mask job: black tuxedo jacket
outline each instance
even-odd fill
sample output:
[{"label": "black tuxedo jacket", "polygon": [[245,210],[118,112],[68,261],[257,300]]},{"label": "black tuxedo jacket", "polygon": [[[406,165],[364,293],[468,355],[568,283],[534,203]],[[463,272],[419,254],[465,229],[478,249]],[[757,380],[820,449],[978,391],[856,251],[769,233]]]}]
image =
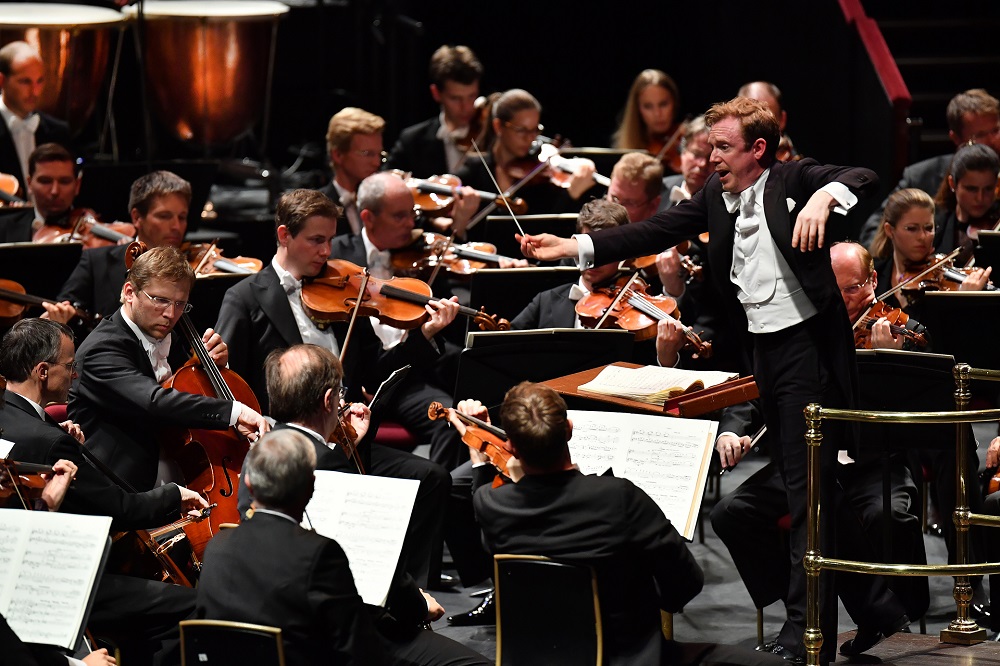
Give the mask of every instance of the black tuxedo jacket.
[{"label": "black tuxedo jacket", "polygon": [[[827,238],[822,249],[806,252],[791,248],[791,238],[795,219],[809,198],[821,187],[831,182],[841,182],[856,192],[872,191],[877,185],[876,173],[862,168],[823,166],[809,158],[800,161],[773,164],[764,189],[764,207],[768,227],[778,249],[787,262],[827,327],[834,367],[839,370],[837,380],[844,396],[857,396],[856,367],[853,358],[853,335],[829,257],[830,236],[838,231],[835,218],[827,227]],[[712,240],[708,248],[709,264],[714,267],[711,277],[723,299],[724,314],[740,329],[744,349],[749,346],[745,312],[736,295],[736,287],[730,280],[728,267],[732,265],[734,215],[728,213],[721,195],[722,189],[718,176],[713,175],[694,198],[657,213],[647,220],[594,233],[595,265],[658,252],[708,230]],[[794,200],[794,208],[789,212],[787,199]]]},{"label": "black tuxedo jacket", "polygon": [[[27,191],[26,183],[28,174],[22,173],[21,164],[11,135],[6,123],[0,120],[0,171],[17,176],[22,193]],[[35,143],[36,147],[49,142],[57,143],[69,148],[71,137],[68,124],[45,113],[39,112],[40,119],[38,128],[35,133]]]},{"label": "black tuxedo jacket", "polygon": [[90,249],[83,252],[78,265],[70,275],[56,300],[61,302],[65,300],[78,305],[92,314],[100,314],[107,317],[114,313],[120,306],[121,291],[127,277],[127,270],[125,266],[126,245],[118,245],[109,247]]},{"label": "black tuxedo jacket", "polygon": [[32,224],[36,217],[34,208],[29,206],[25,208],[13,208],[0,210],[0,243],[32,242],[33,233]]},{"label": "black tuxedo jacket", "polygon": [[336,236],[353,235],[353,231],[347,219],[344,204],[340,198],[339,194],[332,181],[319,190],[339,206],[341,206],[341,213],[337,220],[337,225]]},{"label": "black tuxedo jacket", "polygon": [[523,330],[543,328],[574,328],[576,319],[575,302],[569,299],[569,294],[573,284],[566,284],[538,293],[526,307],[511,322],[511,330]]},{"label": "black tuxedo jacket", "polygon": [[[231,287],[226,293],[219,314],[216,329],[229,347],[231,368],[243,377],[252,388],[266,414],[268,404],[264,360],[271,351],[303,343],[285,292],[272,266],[268,264],[261,271]],[[384,350],[367,317],[358,317],[344,364],[344,385],[348,387],[348,400],[355,401],[362,399],[361,390],[363,386],[372,392],[393,371],[409,363],[415,366],[427,365],[438,358],[438,350],[420,334],[408,335],[404,342],[390,350]],[[343,347],[348,323],[332,324],[337,343]],[[334,243],[353,238],[355,236],[341,236]]]},{"label": "black tuxedo jacket", "polygon": [[386,165],[386,169],[398,169],[412,173],[415,177],[422,178],[450,173],[453,169],[448,165],[443,141],[436,137],[441,125],[439,115],[410,127],[403,130],[392,149]]},{"label": "black tuxedo jacket", "polygon": [[144,493],[130,493],[116,485],[83,457],[80,444],[49,417],[41,420],[28,401],[8,389],[5,395],[6,408],[0,410],[0,426],[4,438],[16,442],[10,454],[14,460],[50,465],[63,458],[77,464],[78,473],[66,496],[61,508],[61,512],[88,515],[106,515],[113,518],[113,530],[141,529],[166,524],[177,518],[180,505],[180,492],[176,484],[168,484]]},{"label": "black tuxedo jacket", "polygon": [[[79,376],[70,392],[68,410],[70,417],[80,425],[87,437],[88,447],[116,473],[138,490],[149,490],[156,480],[159,452],[158,436],[169,426],[204,429],[228,429],[233,402],[162,388],[156,380],[152,365],[141,344],[125,322],[120,310],[99,324],[78,349]],[[178,334],[173,336],[169,361],[172,369],[178,370],[186,359]]]},{"label": "black tuxedo jacket", "polygon": [[611,477],[585,476],[575,469],[553,474],[525,476],[520,482],[495,488],[481,486],[474,495],[475,510],[487,547],[492,553],[531,554],[594,566],[597,575],[605,642],[605,664],[658,664],[663,643],[659,609],[676,612],[697,595],[703,584],[703,573],[678,533],[652,500],[628,480]]},{"label": "black tuxedo jacket", "polygon": [[258,513],[235,529],[224,531],[211,540],[206,550],[202,578],[197,591],[197,613],[203,618],[246,622],[281,627],[288,664],[356,664],[360,666],[387,663],[368,614],[356,589],[345,553],[335,541],[306,530],[283,517]]}]

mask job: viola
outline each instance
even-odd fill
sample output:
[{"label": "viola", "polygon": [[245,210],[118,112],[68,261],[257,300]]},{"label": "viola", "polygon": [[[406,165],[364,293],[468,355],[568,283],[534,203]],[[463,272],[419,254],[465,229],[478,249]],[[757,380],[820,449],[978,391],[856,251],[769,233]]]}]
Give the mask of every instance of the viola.
[{"label": "viola", "polygon": [[217,247],[217,241],[212,243],[184,244],[181,249],[185,254],[197,278],[202,278],[210,275],[231,274],[253,274],[259,272],[263,266],[263,262],[259,259],[249,257],[237,256],[231,258],[223,257],[223,251]]},{"label": "viola", "polygon": [[[51,304],[58,303],[53,300],[27,294],[25,288],[20,284],[12,280],[0,279],[0,326],[9,327],[21,318],[27,306],[41,306],[46,303]],[[90,330],[99,323],[102,317],[98,315],[93,315],[80,308],[75,307],[75,316]]]},{"label": "viola", "polygon": [[[627,279],[620,279],[615,285],[598,289],[576,303],[576,312],[585,328],[603,328],[606,321],[611,325],[634,333],[637,341],[647,340],[656,336],[658,321],[668,319],[676,320],[679,315],[675,299],[665,296],[652,296],[646,293],[647,285],[636,274]],[[712,351],[710,342],[705,342],[689,327],[685,327],[686,347],[694,348],[696,356],[710,358]]]},{"label": "viola", "polygon": [[334,438],[333,442],[339,445],[349,460],[353,460],[355,464],[359,474],[366,474],[357,446],[358,433],[350,422],[348,416],[347,412],[350,407],[349,403],[340,407],[338,414],[338,424],[334,434]]},{"label": "viola", "polygon": [[675,173],[681,173],[680,146],[680,139],[686,130],[686,123],[679,123],[673,130],[669,137],[665,135],[651,137],[646,147],[647,151]]},{"label": "viola", "polygon": [[[243,461],[249,449],[249,442],[233,426],[225,430],[177,429],[161,434],[161,447],[165,456],[177,462],[188,487],[200,493],[216,506],[206,521],[208,538],[216,534],[221,523],[239,523],[240,517],[237,502],[238,480]],[[195,355],[163,383],[164,388],[240,402],[259,412],[259,403],[249,386],[238,374],[226,368],[220,368],[212,361],[203,341],[193,323],[185,312],[180,318],[179,327]],[[197,556],[202,557],[207,539],[204,532],[191,534],[186,526],[185,531]],[[137,242],[129,246],[126,255],[126,267],[130,268],[133,261],[146,249],[144,244]]]},{"label": "viola", "polygon": [[81,242],[85,249],[110,246],[132,242],[137,233],[135,226],[127,222],[102,223],[94,211],[86,208],[80,208],[72,211],[66,216],[42,226],[33,233],[32,242],[39,243]]},{"label": "viola", "polygon": [[445,408],[440,402],[432,402],[428,408],[428,419],[433,420],[450,420],[462,434],[462,441],[469,447],[486,455],[492,465],[497,469],[500,474],[494,481],[493,487],[500,485],[510,478],[508,470],[508,464],[513,455],[510,450],[508,438],[503,430],[474,417],[463,414],[452,408]]},{"label": "viola", "polygon": [[906,328],[906,324],[909,320],[909,316],[900,308],[892,308],[883,301],[877,301],[854,325],[855,348],[860,349],[872,349],[872,326],[884,316],[890,325],[890,331],[895,335],[904,337],[918,347],[926,347],[927,340],[925,335]]},{"label": "viola", "polygon": [[[436,175],[423,179],[404,177],[404,181],[413,195],[416,208],[422,213],[428,216],[433,217],[449,215],[454,201],[455,194],[462,186],[461,180],[456,176],[450,174]],[[527,210],[527,204],[519,197],[509,198],[504,202],[504,197],[487,191],[475,190],[475,195],[484,202],[497,204],[505,207],[509,206],[515,215],[523,215]]]},{"label": "viola", "polygon": [[498,264],[503,258],[512,261],[515,259],[496,254],[496,245],[483,242],[449,243],[449,238],[433,232],[419,232],[417,240],[408,247],[393,251],[392,256],[393,273],[400,276],[423,278],[440,265],[446,270],[456,276],[469,276],[479,269]]},{"label": "viola", "polygon": [[[328,261],[322,272],[316,277],[303,282],[301,297],[304,310],[311,319],[321,326],[350,319],[356,308],[359,315],[375,317],[383,324],[406,330],[417,328],[425,322],[428,316],[425,307],[434,298],[430,286],[414,278],[394,278],[383,280],[366,275],[365,269],[345,260],[336,259]],[[459,313],[470,318],[483,330],[510,330],[509,321],[461,305]],[[367,283],[359,303],[363,280],[367,277]]]},{"label": "viola", "polygon": [[54,470],[51,466],[7,460],[0,460],[0,507],[33,510],[35,501],[41,498],[47,481],[41,474],[52,474]]}]

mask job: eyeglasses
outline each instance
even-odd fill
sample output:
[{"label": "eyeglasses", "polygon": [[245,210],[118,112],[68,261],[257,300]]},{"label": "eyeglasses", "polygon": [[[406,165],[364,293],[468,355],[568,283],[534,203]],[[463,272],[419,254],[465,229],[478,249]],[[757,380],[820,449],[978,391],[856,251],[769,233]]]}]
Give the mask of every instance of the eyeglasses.
[{"label": "eyeglasses", "polygon": [[76,372],[78,368],[78,363],[77,359],[69,362],[63,363],[57,362],[52,365],[61,365],[67,368],[71,374]]},{"label": "eyeglasses", "polygon": [[629,200],[620,200],[617,196],[609,194],[608,199],[614,203],[619,204],[627,208],[636,208],[640,206],[644,205],[650,201],[648,198],[644,200],[639,201]]},{"label": "eyeglasses", "polygon": [[696,160],[702,160],[709,161],[710,153],[699,152],[692,150],[688,149],[684,151]]},{"label": "eyeglasses", "polygon": [[374,157],[378,157],[382,163],[387,162],[388,152],[383,150],[378,152],[370,150],[355,150],[351,152],[362,158],[366,159]]},{"label": "eyeglasses", "polygon": [[512,132],[521,136],[530,136],[534,137],[541,133],[544,129],[544,126],[540,124],[533,128],[528,128],[514,125],[509,122],[505,122],[503,126]]},{"label": "eyeglasses", "polygon": [[855,295],[858,293],[867,285],[872,281],[872,275],[870,275],[864,282],[855,284],[845,287],[841,288],[842,293],[851,296]]},{"label": "eyeglasses", "polygon": [[157,310],[164,311],[172,305],[175,309],[183,313],[187,313],[191,311],[193,307],[191,303],[184,301],[173,301],[164,297],[150,295],[143,290],[139,291],[149,299]]}]

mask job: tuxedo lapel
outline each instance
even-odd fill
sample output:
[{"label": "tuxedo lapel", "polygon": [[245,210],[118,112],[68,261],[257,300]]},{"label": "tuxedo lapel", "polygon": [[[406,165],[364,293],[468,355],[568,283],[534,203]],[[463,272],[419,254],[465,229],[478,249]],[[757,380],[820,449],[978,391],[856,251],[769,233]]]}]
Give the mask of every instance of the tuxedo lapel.
[{"label": "tuxedo lapel", "polygon": [[[23,412],[36,419],[40,418],[33,406],[24,398],[8,389],[4,394],[4,398],[7,405]],[[58,427],[57,423],[43,411],[45,415],[43,420]]]},{"label": "tuxedo lapel", "polygon": [[[147,353],[138,339],[134,334],[125,321],[120,308],[112,315],[110,319],[115,325],[115,327],[113,335],[121,340],[122,344],[131,349],[138,366],[143,372],[147,376],[155,379],[155,371]],[[175,349],[178,339],[176,335],[171,344],[172,355]]]},{"label": "tuxedo lapel", "polygon": [[294,318],[287,296],[279,281],[278,277],[273,267],[269,264],[251,279],[254,295],[264,313],[288,346],[301,343],[302,339]]}]

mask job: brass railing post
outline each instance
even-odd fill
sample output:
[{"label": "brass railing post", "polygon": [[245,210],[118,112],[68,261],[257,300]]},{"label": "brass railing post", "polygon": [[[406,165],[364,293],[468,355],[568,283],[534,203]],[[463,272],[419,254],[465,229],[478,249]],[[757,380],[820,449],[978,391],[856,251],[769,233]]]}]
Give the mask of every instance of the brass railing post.
[{"label": "brass railing post", "polygon": [[[954,520],[956,531],[956,559],[959,566],[969,564],[969,530],[970,526],[966,472],[966,458],[968,445],[967,434],[969,427],[967,423],[956,423],[956,504],[954,512]],[[969,614],[973,593],[968,574],[955,577],[953,593],[957,608],[957,616],[940,634],[940,640],[945,643],[960,644],[975,644],[986,640],[986,630],[979,627]],[[971,400],[970,377],[971,368],[968,364],[960,363],[954,367],[953,374],[956,386],[955,393],[955,411],[966,411]]]},{"label": "brass railing post", "polygon": [[819,622],[820,609],[819,578],[821,572],[820,557],[820,469],[821,463],[820,448],[823,438],[821,430],[821,406],[813,403],[806,407],[805,414],[807,429],[806,434],[808,471],[807,476],[808,527],[807,534],[807,549],[803,560],[806,576],[807,590],[806,626],[803,640],[806,651],[806,665],[811,666],[819,666],[819,653],[824,640]]}]

